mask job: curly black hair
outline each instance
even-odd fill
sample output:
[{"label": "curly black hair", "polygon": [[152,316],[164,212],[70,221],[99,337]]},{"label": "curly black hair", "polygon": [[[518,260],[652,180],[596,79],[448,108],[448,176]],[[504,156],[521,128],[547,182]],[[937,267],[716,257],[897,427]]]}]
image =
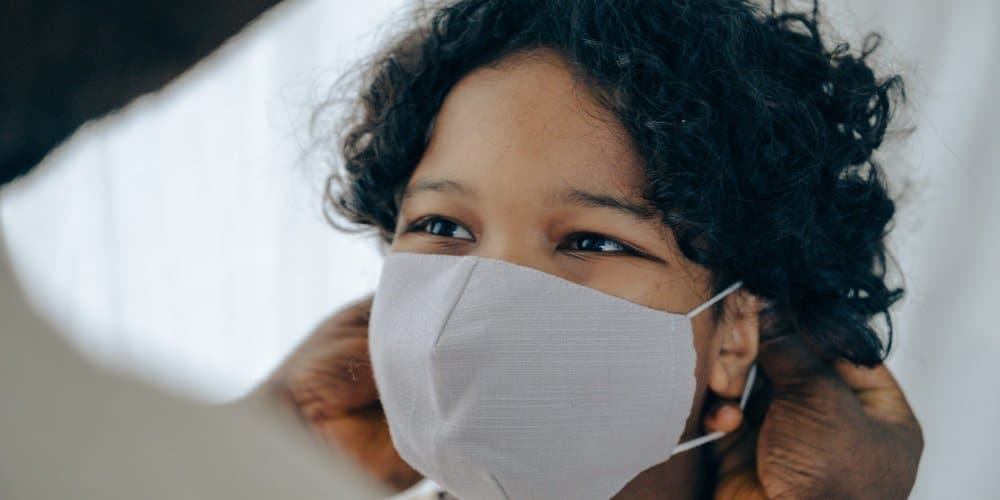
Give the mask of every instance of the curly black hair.
[{"label": "curly black hair", "polygon": [[[892,330],[889,309],[904,292],[887,284],[887,252],[884,241],[896,209],[873,153],[883,142],[893,109],[905,99],[900,76],[877,77],[867,59],[881,41],[877,34],[868,35],[859,54],[843,43],[828,47],[821,35],[816,3],[811,12],[788,12],[742,0],[460,0],[418,9],[415,23],[365,66],[363,86],[340,146],[343,163],[329,178],[325,207],[332,219],[341,216],[362,229],[376,228],[385,242],[392,241],[402,191],[424,152],[426,136],[447,93],[464,75],[514,53],[540,48],[556,50],[599,101],[623,123],[645,165],[647,200],[657,207],[685,256],[710,270],[715,289],[741,279],[747,290],[768,301],[766,335],[799,332],[823,355],[870,366],[883,361],[891,346]],[[882,315],[889,326],[882,336],[871,320]]]}]

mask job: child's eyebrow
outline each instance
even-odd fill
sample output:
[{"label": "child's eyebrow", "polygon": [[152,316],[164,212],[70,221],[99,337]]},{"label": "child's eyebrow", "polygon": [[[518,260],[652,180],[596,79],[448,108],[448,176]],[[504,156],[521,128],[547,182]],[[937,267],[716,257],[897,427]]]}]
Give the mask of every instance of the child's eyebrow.
[{"label": "child's eyebrow", "polygon": [[[554,191],[545,197],[557,202],[591,208],[604,208],[618,211],[641,221],[647,221],[655,218],[659,214],[656,210],[646,204],[632,200],[628,198],[611,194],[589,192],[578,188],[568,187],[561,190]],[[403,200],[422,192],[432,192],[452,194],[468,198],[476,198],[478,194],[474,188],[453,180],[437,178],[424,178],[409,184],[403,194]]]},{"label": "child's eyebrow", "polygon": [[568,188],[555,197],[564,203],[587,207],[600,208],[610,208],[642,221],[647,221],[656,218],[658,214],[657,210],[645,204],[615,195],[594,193],[574,188]]},{"label": "child's eyebrow", "polygon": [[450,180],[434,178],[428,178],[414,182],[406,187],[402,199],[404,200],[418,193],[427,191],[434,192],[455,194],[460,196],[473,198],[477,196],[474,189],[458,182]]}]

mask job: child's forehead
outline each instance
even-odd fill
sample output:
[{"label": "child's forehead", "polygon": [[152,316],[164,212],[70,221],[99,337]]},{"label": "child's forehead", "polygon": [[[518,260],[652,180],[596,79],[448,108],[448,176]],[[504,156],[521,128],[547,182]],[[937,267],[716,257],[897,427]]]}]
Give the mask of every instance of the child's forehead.
[{"label": "child's forehead", "polygon": [[520,59],[517,64],[506,64],[474,71],[460,81],[447,96],[436,118],[424,156],[418,168],[439,175],[463,178],[474,184],[473,179],[486,179],[508,185],[525,184],[525,188],[572,183],[586,188],[595,186],[639,193],[644,182],[640,160],[620,122],[589,95],[564,64],[559,63],[557,54]]},{"label": "child's forehead", "polygon": [[565,128],[573,126],[594,127],[607,121],[615,122],[613,115],[596,102],[587,84],[575,76],[568,64],[562,56],[550,50],[538,49],[529,52],[510,55],[492,65],[477,68],[459,80],[448,92],[439,114],[443,115],[476,113],[479,118],[508,119],[518,120],[529,125],[531,120],[539,121],[548,118],[558,118],[559,122],[546,124],[550,127]]}]

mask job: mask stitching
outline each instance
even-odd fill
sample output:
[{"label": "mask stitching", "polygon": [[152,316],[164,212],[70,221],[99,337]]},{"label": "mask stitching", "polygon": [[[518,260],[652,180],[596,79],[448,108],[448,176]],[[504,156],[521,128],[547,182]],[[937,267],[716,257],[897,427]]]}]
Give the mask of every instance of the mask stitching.
[{"label": "mask stitching", "polygon": [[433,345],[437,346],[449,322],[451,321],[452,315],[459,302],[461,301],[470,282],[473,274],[480,261],[475,259],[466,274],[464,283],[456,296],[456,299],[448,311],[444,321],[441,326],[434,341]]},{"label": "mask stitching", "polygon": [[500,483],[497,478],[495,474],[491,473],[489,474],[495,486],[499,491],[505,500],[509,500],[510,498],[506,491]]}]

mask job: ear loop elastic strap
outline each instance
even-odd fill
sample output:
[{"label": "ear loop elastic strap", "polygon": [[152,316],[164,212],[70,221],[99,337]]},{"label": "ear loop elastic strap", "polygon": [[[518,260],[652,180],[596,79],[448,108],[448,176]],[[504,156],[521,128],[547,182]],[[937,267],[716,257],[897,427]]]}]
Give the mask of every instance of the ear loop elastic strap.
[{"label": "ear loop elastic strap", "polygon": [[[716,440],[726,435],[726,432],[716,431],[677,445],[672,451],[671,456],[684,452]],[[689,319],[699,314],[742,286],[742,281],[738,281],[717,294],[701,305],[697,307],[686,315]],[[756,362],[749,367],[746,384],[742,393],[739,405],[741,410],[744,410],[755,380],[757,368]]]},{"label": "ear loop elastic strap", "polygon": [[[720,431],[716,431],[678,445],[672,451],[671,456],[684,452],[702,445],[717,440],[728,433]],[[740,409],[744,410],[756,377],[757,367],[756,362],[749,368],[746,384],[740,400]]]},{"label": "ear loop elastic strap", "polygon": [[712,297],[705,302],[688,313],[685,316],[690,319],[696,316],[744,285],[742,281],[737,281],[722,291]]}]

